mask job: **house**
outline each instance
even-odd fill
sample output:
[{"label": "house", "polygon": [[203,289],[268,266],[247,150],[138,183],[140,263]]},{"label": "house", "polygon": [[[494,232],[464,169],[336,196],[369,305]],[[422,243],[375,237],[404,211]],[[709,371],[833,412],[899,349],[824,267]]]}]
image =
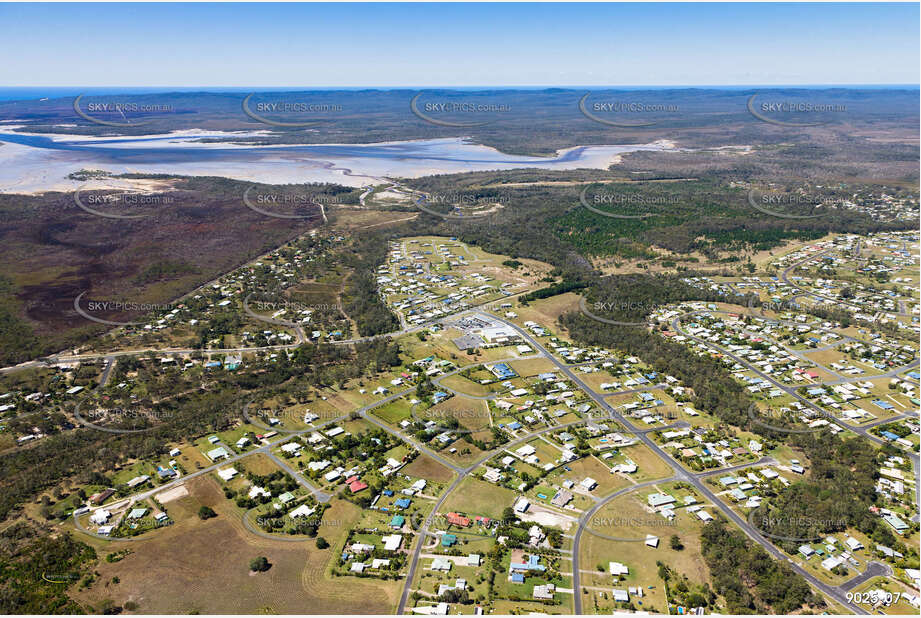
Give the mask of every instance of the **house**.
[{"label": "house", "polygon": [[493,483],[497,483],[501,481],[503,477],[502,473],[497,469],[486,466],[486,471],[483,476],[484,480]]},{"label": "house", "polygon": [[382,537],[382,541],[384,544],[384,549],[387,551],[395,551],[399,550],[402,544],[403,539],[402,535],[398,534],[394,534]]},{"label": "house", "polygon": [[521,495],[516,501],[514,505],[514,511],[516,512],[523,513],[527,511],[530,505],[528,499]]},{"label": "house", "polygon": [[649,505],[654,508],[659,508],[676,502],[675,498],[667,494],[653,493],[646,498]]},{"label": "house", "polygon": [[565,507],[567,503],[573,499],[573,494],[563,488],[556,493],[550,501],[550,504],[559,508]]},{"label": "house", "polygon": [[617,562],[609,562],[609,573],[613,576],[620,576],[629,574],[629,568],[625,565],[621,563]]},{"label": "house", "polygon": [[555,585],[551,583],[533,586],[533,598],[539,600],[553,600],[555,589]]},{"label": "house", "polygon": [[472,523],[470,518],[466,517],[454,512],[450,512],[445,515],[445,519],[447,520],[449,524],[454,525],[461,527],[469,527]]},{"label": "house", "polygon": [[830,556],[821,562],[821,566],[825,569],[830,571],[842,564],[844,561],[844,559],[840,557]]},{"label": "house", "polygon": [[281,446],[281,450],[285,453],[290,455],[297,456],[302,447],[300,443],[296,442],[289,442]]},{"label": "house", "polygon": [[411,498],[399,498],[394,502],[394,506],[401,509],[405,509],[409,507],[411,503]]},{"label": "house", "polygon": [[229,481],[233,479],[238,473],[235,468],[230,468],[219,470],[217,473],[220,478],[224,481]]},{"label": "house", "polygon": [[884,520],[900,534],[908,529],[908,524],[907,524],[894,514],[890,514],[883,517]]},{"label": "house", "polygon": [[540,564],[540,556],[531,554],[526,558],[528,558],[526,562],[510,562],[509,569],[510,573],[516,572],[525,573],[532,571],[543,572],[547,569],[545,566]]},{"label": "house", "polygon": [[647,534],[645,541],[645,545],[653,548],[657,548],[659,543],[659,538],[655,536]]},{"label": "house", "polygon": [[851,551],[856,551],[864,548],[863,544],[860,541],[853,537],[849,537],[845,540],[845,544],[849,547]]},{"label": "house", "polygon": [[592,491],[597,485],[596,481],[590,477],[586,477],[579,483],[580,487],[587,491]]},{"label": "house", "polygon": [[798,548],[798,552],[802,555],[808,560],[810,558],[815,554],[815,550],[811,547],[807,545],[802,545]]},{"label": "house", "polygon": [[444,547],[452,547],[457,541],[457,536],[453,534],[442,534],[441,545]]},{"label": "house", "polygon": [[132,520],[139,519],[143,518],[146,514],[148,510],[147,508],[134,508],[128,514],[127,518]]},{"label": "house", "polygon": [[438,558],[433,559],[430,569],[436,571],[443,571],[447,572],[451,570],[453,563],[450,559],[438,557]]},{"label": "house", "polygon": [[353,543],[351,546],[351,551],[355,553],[365,553],[373,551],[375,547],[374,545],[361,543]]},{"label": "house", "polygon": [[207,452],[207,457],[212,461],[217,461],[221,459],[229,458],[229,454],[227,450],[223,447],[218,447]]},{"label": "house", "polygon": [[92,495],[90,498],[90,502],[97,505],[104,503],[104,502],[116,492],[112,489],[106,489],[102,491]]},{"label": "house", "polygon": [[133,478],[126,483],[128,488],[134,488],[147,482],[151,478],[147,475],[142,475]]},{"label": "house", "polygon": [[614,601],[619,602],[629,602],[629,595],[627,590],[619,589],[612,589],[612,597]]},{"label": "house", "polygon": [[360,480],[355,480],[348,484],[350,491],[354,494],[367,489],[368,485]]},{"label": "house", "polygon": [[111,512],[105,509],[99,509],[92,514],[89,519],[91,523],[98,525],[105,524],[111,517]]},{"label": "house", "polygon": [[401,515],[394,515],[389,524],[392,529],[401,529],[405,522],[405,517]]},{"label": "house", "polygon": [[308,507],[305,503],[292,510],[288,515],[292,518],[303,517],[307,517],[314,513],[316,509]]}]

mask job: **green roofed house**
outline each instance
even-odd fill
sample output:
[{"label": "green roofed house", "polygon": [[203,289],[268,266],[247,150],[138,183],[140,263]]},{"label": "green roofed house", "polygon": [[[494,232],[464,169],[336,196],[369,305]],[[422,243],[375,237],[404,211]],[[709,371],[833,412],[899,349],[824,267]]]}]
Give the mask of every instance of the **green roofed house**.
[{"label": "green roofed house", "polygon": [[291,492],[286,492],[278,496],[278,500],[283,504],[287,504],[296,498]]},{"label": "green roofed house", "polygon": [[148,509],[144,508],[135,508],[130,511],[128,515],[128,519],[141,519],[147,513]]},{"label": "green roofed house", "polygon": [[444,547],[450,547],[454,545],[457,541],[456,535],[452,534],[443,534],[441,541],[441,545]]},{"label": "green roofed house", "polygon": [[665,494],[658,493],[654,493],[649,495],[647,499],[650,506],[654,508],[658,508],[676,502],[675,498],[669,495]]},{"label": "green roofed house", "polygon": [[229,458],[229,454],[227,450],[223,447],[218,447],[207,452],[207,457],[212,461],[216,461],[220,459]]},{"label": "green roofed house", "polygon": [[898,532],[900,533],[908,529],[908,524],[907,524],[894,514],[883,516],[884,520]]},{"label": "green roofed house", "polygon": [[394,515],[390,522],[389,526],[394,529],[398,529],[402,528],[405,522],[405,517],[401,515]]}]

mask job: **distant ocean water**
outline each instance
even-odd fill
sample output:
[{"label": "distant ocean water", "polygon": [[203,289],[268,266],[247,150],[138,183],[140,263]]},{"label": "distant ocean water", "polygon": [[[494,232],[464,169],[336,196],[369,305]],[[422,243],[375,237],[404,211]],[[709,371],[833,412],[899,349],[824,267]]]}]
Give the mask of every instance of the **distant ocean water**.
[{"label": "distant ocean water", "polygon": [[829,84],[825,85],[724,85],[626,86],[594,85],[566,86],[424,86],[326,87],[317,86],[247,87],[175,87],[171,86],[139,87],[110,86],[104,87],[0,87],[0,101],[33,100],[43,98],[75,97],[81,94],[145,94],[169,92],[201,92],[240,93],[282,91],[319,91],[398,90],[445,89],[460,91],[487,90],[542,90],[546,89],[579,90],[642,90],[711,89],[734,91],[741,90],[762,90],[796,88],[807,89],[819,89],[838,88],[884,90],[893,89],[920,89],[918,84]]}]

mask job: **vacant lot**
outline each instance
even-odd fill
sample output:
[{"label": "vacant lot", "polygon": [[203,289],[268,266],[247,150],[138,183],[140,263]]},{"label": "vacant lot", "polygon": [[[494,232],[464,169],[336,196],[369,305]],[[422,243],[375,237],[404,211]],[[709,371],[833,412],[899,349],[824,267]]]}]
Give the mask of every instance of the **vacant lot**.
[{"label": "vacant lot", "polygon": [[513,491],[468,476],[455,490],[448,498],[442,508],[442,512],[458,511],[471,515],[483,515],[497,519],[501,517],[504,508],[512,506],[516,495]]},{"label": "vacant lot", "polygon": [[450,481],[453,476],[453,472],[449,469],[423,454],[418,457],[401,471],[409,476],[423,478],[432,482],[443,483]]}]

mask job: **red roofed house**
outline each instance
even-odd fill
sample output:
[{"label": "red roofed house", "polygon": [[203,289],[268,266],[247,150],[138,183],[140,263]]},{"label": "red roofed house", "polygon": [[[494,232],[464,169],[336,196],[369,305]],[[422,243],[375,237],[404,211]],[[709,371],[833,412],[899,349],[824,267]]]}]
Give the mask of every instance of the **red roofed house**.
[{"label": "red roofed house", "polygon": [[459,526],[464,527],[468,527],[472,524],[470,518],[466,517],[454,512],[446,514],[445,518],[450,524]]},{"label": "red roofed house", "polygon": [[350,485],[351,484],[359,478],[357,475],[353,475],[345,479],[345,483]]},{"label": "red roofed house", "polygon": [[350,490],[353,494],[361,491],[367,488],[368,486],[367,484],[359,480],[355,480],[348,484]]},{"label": "red roofed house", "polygon": [[481,525],[483,526],[487,526],[487,528],[490,524],[491,520],[491,518],[478,515],[476,516],[475,517],[475,521]]}]

